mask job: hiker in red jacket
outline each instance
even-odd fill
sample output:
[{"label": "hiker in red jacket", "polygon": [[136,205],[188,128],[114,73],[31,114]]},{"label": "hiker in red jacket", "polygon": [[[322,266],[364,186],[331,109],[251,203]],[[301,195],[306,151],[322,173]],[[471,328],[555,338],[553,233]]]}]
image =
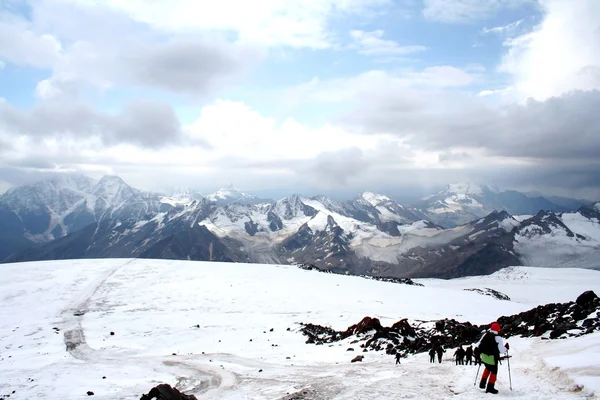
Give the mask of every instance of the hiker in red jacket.
[{"label": "hiker in red jacket", "polygon": [[500,358],[500,354],[504,354],[509,348],[508,342],[504,346],[503,339],[499,336],[500,326],[496,321],[491,326],[491,327],[483,336],[477,345],[480,351],[481,362],[484,364],[485,368],[479,386],[482,389],[486,389],[486,393],[498,394],[498,390],[494,388],[498,370],[498,362]]}]

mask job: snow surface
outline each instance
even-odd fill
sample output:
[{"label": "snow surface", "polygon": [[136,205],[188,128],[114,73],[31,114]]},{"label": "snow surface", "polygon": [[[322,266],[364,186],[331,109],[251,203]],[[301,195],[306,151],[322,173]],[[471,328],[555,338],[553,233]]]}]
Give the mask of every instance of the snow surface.
[{"label": "snow surface", "polygon": [[362,193],[361,197],[370,204],[375,207],[381,203],[383,202],[392,201],[390,200],[392,199],[387,196],[371,192],[366,192]]},{"label": "snow surface", "polygon": [[579,267],[600,269],[600,225],[595,222],[585,218],[578,213],[561,215],[565,224],[573,233],[587,236],[584,240],[576,236],[569,236],[568,232],[562,227],[557,225],[549,225],[550,233],[544,233],[542,227],[532,224],[521,229],[515,236],[514,250],[519,254],[521,261],[528,265],[548,267]]},{"label": "snow surface", "polygon": [[448,186],[447,193],[450,193],[460,195],[482,195],[483,191],[482,187],[478,185],[470,183],[456,183],[454,184],[449,184]]},{"label": "snow surface", "polygon": [[[170,383],[202,399],[276,399],[307,388],[314,395],[306,399],[479,398],[485,395],[473,385],[476,367],[452,365],[450,348],[442,364],[428,364],[426,353],[407,358],[398,366],[390,355],[369,352],[362,363],[349,363],[356,353],[345,350],[353,344],[346,342],[320,346],[305,344],[296,322],[311,322],[344,329],[367,315],[380,318],[385,326],[405,317],[413,321],[452,318],[485,324],[501,316],[521,312],[540,302],[570,300],[586,289],[600,290],[600,272],[581,270],[563,270],[519,267],[503,270],[491,276],[448,281],[425,280],[425,288],[303,270],[289,266],[255,265],[157,260],[118,260],[55,261],[0,265],[0,317],[0,396],[15,391],[11,398],[85,399],[88,389],[95,393],[94,399],[136,399],[158,383]],[[506,365],[501,366],[497,386],[501,393],[494,398],[578,399],[590,397],[600,381],[600,333],[580,338],[556,341],[510,338],[511,350],[512,393],[509,389]],[[470,287],[490,287],[511,295],[514,301],[504,301],[462,290],[463,283]]]},{"label": "snow surface", "polygon": [[519,222],[522,222],[533,217],[534,215],[523,214],[521,215],[514,215],[513,218]]},{"label": "snow surface", "polygon": [[578,212],[574,213],[565,213],[561,215],[561,219],[566,226],[572,231],[580,234],[585,236],[590,239],[600,242],[600,224],[598,219],[594,218],[590,219],[585,217]]},{"label": "snow surface", "polygon": [[328,221],[328,215],[322,212],[319,212],[307,223],[309,228],[314,232],[318,232],[323,231],[326,229]]}]

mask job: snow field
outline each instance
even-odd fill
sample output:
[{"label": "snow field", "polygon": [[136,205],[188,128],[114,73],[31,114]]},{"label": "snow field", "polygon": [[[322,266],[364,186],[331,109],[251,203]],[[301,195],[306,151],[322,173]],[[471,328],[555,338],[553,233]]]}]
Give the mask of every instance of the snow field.
[{"label": "snow field", "polygon": [[[350,341],[319,346],[304,343],[306,338],[298,332],[297,322],[310,322],[344,329],[369,315],[388,325],[404,317],[412,321],[451,318],[486,324],[500,316],[521,312],[539,303],[570,300],[589,288],[600,294],[600,273],[594,271],[521,268],[501,271],[491,276],[449,281],[423,280],[427,287],[409,286],[304,270],[289,266],[257,265],[154,260],[73,260],[0,265],[0,376],[0,396],[15,389],[14,398],[81,399],[91,389],[99,399],[135,399],[158,383],[170,383],[204,398],[241,399],[276,399],[306,388],[314,399],[480,398],[482,394],[473,384],[476,367],[455,367],[449,360],[454,349],[448,349],[444,364],[429,365],[426,353],[402,360],[402,365],[395,366],[393,357],[380,353],[364,353]],[[502,366],[497,387],[502,391],[498,398],[511,397],[549,399],[590,397],[599,378],[597,357],[582,359],[600,344],[599,333],[582,338],[557,341],[510,338],[514,392],[509,390],[506,366]],[[490,287],[510,295],[514,301],[502,301],[462,290],[463,283],[469,287]],[[65,332],[79,344],[67,352]],[[363,363],[348,363],[357,353],[365,356]],[[586,386],[583,391],[573,391],[577,384]]]}]

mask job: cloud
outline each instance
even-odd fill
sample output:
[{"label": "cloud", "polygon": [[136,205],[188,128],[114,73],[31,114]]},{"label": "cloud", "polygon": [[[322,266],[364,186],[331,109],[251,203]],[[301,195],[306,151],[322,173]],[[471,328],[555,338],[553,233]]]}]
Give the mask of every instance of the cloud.
[{"label": "cloud", "polygon": [[370,32],[359,30],[352,30],[349,34],[354,41],[353,45],[359,49],[358,52],[362,54],[378,56],[395,55],[404,55],[427,50],[427,47],[415,45],[411,46],[400,46],[396,41],[382,39],[384,32],[383,30],[378,30]]},{"label": "cloud", "polygon": [[488,155],[528,161],[547,162],[554,160],[590,160],[600,153],[600,144],[598,140],[596,127],[600,125],[600,116],[596,111],[600,105],[600,92],[574,92],[544,101],[531,100],[521,105],[517,104],[498,108],[490,106],[479,98],[459,93],[440,93],[411,90],[400,92],[391,87],[386,92],[381,85],[372,91],[363,93],[355,109],[345,117],[347,124],[364,133],[383,133],[394,134],[403,139],[411,146],[429,151],[447,151],[458,148],[484,149]]},{"label": "cloud", "polygon": [[[314,79],[287,90],[284,96],[286,102],[298,104],[315,102],[320,103],[347,103],[351,104],[358,101],[364,96],[370,96],[374,93],[380,94],[374,101],[375,107],[392,107],[397,110],[401,108],[411,111],[429,102],[425,97],[414,95],[417,88],[425,91],[468,86],[478,80],[480,69],[470,73],[465,70],[450,66],[433,66],[419,70],[412,68],[399,69],[394,72],[379,70],[373,70],[349,77],[326,80]],[[367,103],[365,107],[371,107]]]},{"label": "cloud", "polygon": [[12,14],[4,12],[0,8],[0,57],[9,62],[22,66],[30,66],[42,68],[50,67],[60,60],[62,48],[60,43],[55,37],[48,33],[40,34],[33,31],[27,22],[19,18]]},{"label": "cloud", "polygon": [[484,27],[481,32],[484,34],[491,34],[511,36],[515,34],[518,28],[521,24],[525,20],[521,19],[503,26],[500,26],[489,28]]},{"label": "cloud", "polygon": [[[234,0],[224,0],[217,2],[205,0],[154,0],[150,2],[111,0],[107,0],[108,6],[128,15],[135,20],[166,32],[185,33],[195,33],[199,31],[208,30],[235,33],[239,42],[259,44],[271,47],[287,46],[295,48],[311,48],[320,49],[333,47],[335,41],[329,27],[331,19],[350,15],[360,15],[364,17],[372,10],[378,10],[392,2],[388,0],[327,0],[315,1],[293,0],[281,1],[261,0],[250,2]],[[92,0],[70,0],[75,3],[88,4]]]},{"label": "cloud", "polygon": [[424,0],[424,7],[422,11],[425,18],[447,23],[463,23],[486,19],[498,13],[501,9],[518,7],[530,3],[534,3],[534,0]]},{"label": "cloud", "polygon": [[520,101],[531,97],[539,100],[543,100],[574,90],[585,90],[600,89],[600,18],[600,2],[593,0],[576,0],[567,2],[560,0],[544,0],[540,2],[544,14],[542,22],[529,33],[517,37],[507,42],[508,51],[504,56],[499,70],[510,74],[513,80],[512,85],[515,89],[515,94]]},{"label": "cloud", "polygon": [[108,146],[120,143],[128,143],[151,148],[158,148],[163,146],[180,142],[183,138],[180,124],[171,106],[167,104],[144,100],[138,100],[127,104],[119,114],[110,114],[99,112],[89,105],[79,101],[68,102],[48,101],[39,103],[29,111],[23,111],[16,108],[4,101],[0,103],[0,129],[15,135],[19,135],[39,139],[48,138],[67,137],[82,140],[86,140],[90,138],[99,138],[103,144]]},{"label": "cloud", "polygon": [[6,14],[7,23],[0,25],[0,56],[12,63],[50,69],[53,75],[43,83],[45,92],[54,92],[53,85],[70,81],[87,83],[102,89],[118,87],[145,87],[189,94],[200,97],[212,94],[245,73],[264,56],[263,51],[252,46],[230,43],[221,36],[206,32],[191,34],[169,35],[159,34],[136,22],[121,13],[99,5],[86,2],[75,6],[67,1],[55,2],[42,0],[33,3],[32,19],[28,21],[14,14]]}]

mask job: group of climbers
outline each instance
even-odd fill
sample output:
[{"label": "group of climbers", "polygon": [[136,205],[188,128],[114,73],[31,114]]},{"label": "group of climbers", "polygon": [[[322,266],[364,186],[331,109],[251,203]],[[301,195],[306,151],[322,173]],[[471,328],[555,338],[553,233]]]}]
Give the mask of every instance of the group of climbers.
[{"label": "group of climbers", "polygon": [[[474,348],[470,345],[465,349],[461,346],[456,350],[454,354],[456,365],[484,365],[484,370],[479,385],[480,389],[485,389],[486,393],[498,394],[498,390],[495,387],[497,377],[499,360],[503,359],[502,354],[506,354],[509,349],[509,343],[504,344],[502,339],[499,335],[500,325],[495,321],[484,334]],[[435,363],[435,357],[437,353],[439,363],[442,363],[442,354],[446,351],[440,343],[434,342],[429,352],[429,359],[430,363]]]}]

